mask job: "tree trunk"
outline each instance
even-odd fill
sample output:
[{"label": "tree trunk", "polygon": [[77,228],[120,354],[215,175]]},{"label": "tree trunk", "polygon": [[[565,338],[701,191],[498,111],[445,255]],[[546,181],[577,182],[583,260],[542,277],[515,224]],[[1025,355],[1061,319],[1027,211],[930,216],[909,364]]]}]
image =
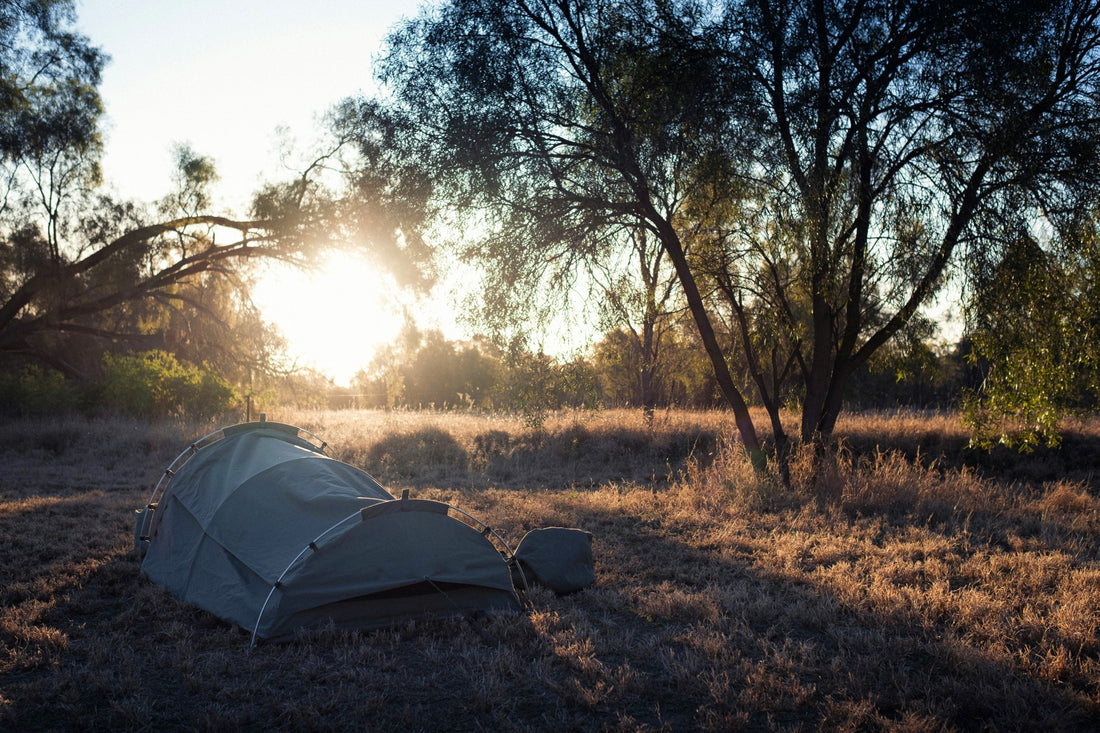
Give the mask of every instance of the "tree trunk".
[{"label": "tree trunk", "polygon": [[718,342],[702,298],[678,236],[670,224],[662,218],[654,216],[653,221],[658,225],[661,241],[672,262],[705,349],[712,365],[719,388],[724,398],[734,413],[734,418],[742,440],[755,468],[761,472],[766,466],[766,459],[762,445],[743,397],[735,385],[725,357]]},{"label": "tree trunk", "polygon": [[819,314],[819,309],[825,309],[824,302],[818,303],[815,297],[814,312],[814,351],[806,384],[806,389],[802,408],[800,437],[803,443],[813,442],[819,432],[828,394],[829,380],[831,330],[825,317]]},{"label": "tree trunk", "polygon": [[650,295],[643,321],[642,336],[642,358],[640,366],[640,399],[647,425],[652,425],[656,403],[655,377],[656,357],[655,333],[656,309]]}]

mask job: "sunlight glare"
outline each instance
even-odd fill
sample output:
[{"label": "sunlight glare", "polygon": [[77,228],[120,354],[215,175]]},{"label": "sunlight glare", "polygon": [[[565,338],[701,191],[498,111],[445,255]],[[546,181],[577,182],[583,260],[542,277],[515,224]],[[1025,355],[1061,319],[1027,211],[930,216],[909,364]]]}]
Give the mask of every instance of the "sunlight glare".
[{"label": "sunlight glare", "polygon": [[290,356],[301,366],[311,366],[346,387],[358,371],[367,366],[378,349],[398,337],[404,321],[396,287],[389,276],[365,257],[354,253],[336,252],[328,255],[316,270],[307,272],[285,265],[272,265],[258,280],[253,292],[253,300],[266,320],[274,324],[286,338]]}]

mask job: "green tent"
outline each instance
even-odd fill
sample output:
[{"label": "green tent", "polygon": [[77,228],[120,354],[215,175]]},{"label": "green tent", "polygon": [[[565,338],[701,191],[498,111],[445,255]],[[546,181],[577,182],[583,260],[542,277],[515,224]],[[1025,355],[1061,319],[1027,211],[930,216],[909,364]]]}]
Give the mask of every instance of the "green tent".
[{"label": "green tent", "polygon": [[[253,640],[287,638],[300,628],[332,623],[342,628],[375,628],[413,617],[444,617],[479,611],[517,611],[521,608],[508,563],[512,555],[498,535],[463,511],[439,502],[393,497],[367,473],[327,456],[319,440],[293,426],[259,421],[222,429],[192,444],[166,471],[147,506],[138,511],[135,541],[144,556],[140,570],[151,580],[168,588],[174,595],[252,632]],[[490,540],[490,535],[502,545],[503,553]]]}]

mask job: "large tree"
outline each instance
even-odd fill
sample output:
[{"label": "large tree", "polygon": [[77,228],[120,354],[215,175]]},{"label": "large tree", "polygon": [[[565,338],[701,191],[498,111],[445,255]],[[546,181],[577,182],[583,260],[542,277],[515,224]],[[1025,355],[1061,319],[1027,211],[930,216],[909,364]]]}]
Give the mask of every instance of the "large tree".
[{"label": "large tree", "polygon": [[331,147],[316,154],[293,180],[267,186],[256,194],[251,211],[243,215],[216,211],[211,194],[217,175],[212,161],[183,146],[177,148],[175,190],[154,205],[118,201],[103,192],[100,170],[102,106],[97,92],[105,57],[76,30],[73,0],[0,1],[0,357],[43,361],[71,376],[86,376],[104,347],[169,348],[184,357],[209,363],[223,371],[238,366],[242,375],[259,366],[277,344],[247,299],[248,264],[258,258],[276,258],[306,266],[317,248],[359,239],[373,246],[389,266],[412,279],[420,275],[421,252],[411,228],[401,232],[376,219],[361,195],[341,200],[324,182],[343,140],[326,141]]},{"label": "large tree", "polygon": [[[575,289],[586,271],[598,280],[603,273],[629,271],[615,265],[644,243],[635,277],[652,280],[653,297],[663,299],[660,270],[670,261],[683,286],[685,281],[666,240],[692,170],[722,131],[725,88],[719,54],[694,42],[691,16],[680,17],[649,4],[587,4],[531,7],[522,3],[457,2],[430,12],[393,37],[382,75],[392,93],[389,110],[407,121],[399,155],[419,161],[433,174],[434,195],[456,217],[439,233],[462,232],[459,254],[482,265],[483,317],[495,325],[548,302],[541,295],[548,289]],[[725,369],[723,389],[752,448],[760,448],[744,402]],[[661,304],[654,302],[641,317],[642,332],[654,328]],[[711,330],[705,341],[714,359],[724,357]]]},{"label": "large tree", "polygon": [[[286,191],[270,190],[257,204],[254,218],[240,219],[206,213],[191,214],[164,208],[157,217],[138,205],[116,201],[92,191],[74,194],[61,188],[57,198],[66,205],[57,209],[25,202],[0,228],[0,354],[45,362],[70,376],[88,377],[85,349],[100,350],[106,342],[123,342],[139,348],[171,347],[172,331],[182,346],[211,323],[245,317],[254,329],[257,319],[249,316],[242,286],[233,295],[224,288],[227,283],[243,284],[241,267],[254,257],[300,260],[313,227],[298,198],[288,203]],[[220,345],[244,344],[243,332],[222,332],[218,338],[210,329],[200,348],[215,362]],[[186,166],[195,162],[194,157],[180,161]]]},{"label": "large tree", "polygon": [[[788,333],[789,349],[804,384],[801,434],[804,439],[833,431],[847,379],[926,305],[963,256],[995,256],[1005,232],[1074,207],[1095,193],[1100,32],[1098,3],[1087,0],[1044,3],[982,2],[905,2],[789,3],[760,0],[738,7],[731,18],[735,65],[746,73],[765,111],[749,128],[755,141],[751,163],[763,184],[755,202],[765,217],[750,227],[733,227],[736,254],[724,273],[734,273],[723,289],[728,305],[739,317],[761,302]],[[766,370],[749,354],[750,367],[759,374]]]},{"label": "large tree", "polygon": [[[1065,0],[1041,4],[1009,0],[685,1],[667,0],[453,0],[426,12],[392,37],[382,75],[394,107],[413,121],[406,149],[431,166],[439,194],[465,214],[472,252],[520,286],[538,283],[545,270],[623,245],[623,233],[642,225],[665,251],[747,448],[759,455],[761,442],[746,406],[753,395],[768,408],[779,447],[787,443],[778,410],[792,395],[802,402],[800,438],[811,441],[833,432],[848,378],[939,292],[964,254],[995,250],[1006,221],[1031,222],[1070,207],[1093,189],[1097,167],[1098,4],[1095,0]],[[736,337],[734,353],[716,336],[716,319],[726,317]],[[743,360],[748,382],[736,379],[729,359]]]},{"label": "large tree", "polygon": [[0,215],[0,353],[45,361],[69,374],[80,373],[80,344],[99,337],[128,340],[144,347],[165,345],[151,324],[171,316],[170,311],[210,315],[226,307],[211,308],[209,290],[219,288],[216,275],[228,273],[228,265],[258,252],[288,254],[294,228],[286,216],[241,220],[209,214],[209,187],[216,176],[211,162],[183,147],[178,150],[177,190],[154,213],[139,205],[114,200],[100,192],[101,104],[97,90],[105,57],[76,31],[73,2],[65,0],[29,0],[0,3],[0,172],[3,182]]}]

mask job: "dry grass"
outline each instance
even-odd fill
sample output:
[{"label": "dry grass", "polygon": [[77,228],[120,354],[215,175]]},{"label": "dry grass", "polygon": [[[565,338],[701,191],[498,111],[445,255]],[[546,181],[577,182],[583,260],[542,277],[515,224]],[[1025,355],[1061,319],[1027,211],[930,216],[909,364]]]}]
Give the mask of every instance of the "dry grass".
[{"label": "dry grass", "polygon": [[1100,500],[1088,467],[1100,447],[1100,427],[1073,425],[1064,450],[1023,458],[972,455],[953,416],[872,415],[849,419],[839,427],[844,445],[826,462],[796,455],[790,488],[756,475],[729,436],[730,422],[722,413],[666,413],[647,425],[633,413],[563,414],[533,434],[518,420],[445,414],[331,412],[271,415],[317,432],[347,461],[366,467],[392,488],[457,503],[516,540],[529,526],[581,526],[596,535],[597,585],[570,597],[535,591],[526,616],[416,624],[374,633],[314,632],[294,643],[264,645],[249,652],[246,634],[180,602],[138,577],[129,519],[169,460],[208,426],[146,426],[118,421],[28,421],[0,426],[0,729],[395,729],[423,730],[944,729],[1086,729],[1100,726]]}]

